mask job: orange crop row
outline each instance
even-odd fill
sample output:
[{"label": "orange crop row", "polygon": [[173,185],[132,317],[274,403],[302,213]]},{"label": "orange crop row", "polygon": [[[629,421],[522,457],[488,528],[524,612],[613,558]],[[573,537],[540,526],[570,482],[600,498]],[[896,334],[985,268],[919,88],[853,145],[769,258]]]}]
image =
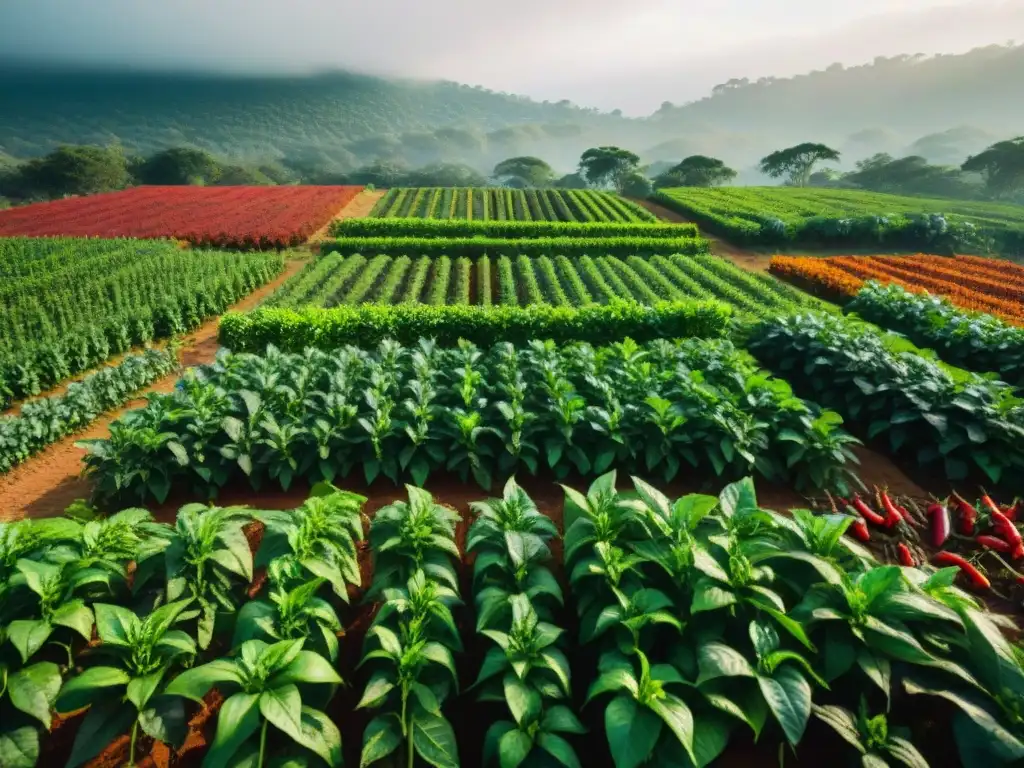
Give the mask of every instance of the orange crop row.
[{"label": "orange crop row", "polygon": [[960,259],[923,256],[900,257],[845,257],[821,258],[774,256],[770,265],[771,272],[783,278],[818,289],[838,300],[856,295],[866,280],[897,284],[912,292],[928,292],[945,297],[960,308],[993,314],[1015,324],[1024,324],[1024,291],[1009,283],[1016,282],[1008,275],[1003,285],[978,273],[988,265],[972,261],[958,269]]}]

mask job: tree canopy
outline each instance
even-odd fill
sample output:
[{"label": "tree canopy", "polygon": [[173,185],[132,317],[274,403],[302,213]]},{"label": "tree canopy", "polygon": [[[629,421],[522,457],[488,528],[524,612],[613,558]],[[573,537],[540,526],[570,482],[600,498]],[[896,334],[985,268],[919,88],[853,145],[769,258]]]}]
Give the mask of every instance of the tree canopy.
[{"label": "tree canopy", "polygon": [[511,186],[540,187],[550,186],[555,181],[555,175],[550,165],[542,159],[531,156],[522,156],[506,159],[496,165],[493,171],[493,177],[501,182]]},{"label": "tree canopy", "polygon": [[158,185],[215,184],[220,177],[222,170],[220,163],[208,152],[188,147],[175,147],[153,154],[143,163],[137,173],[142,184]]},{"label": "tree canopy", "polygon": [[788,177],[789,182],[797,186],[806,186],[816,164],[825,161],[839,161],[841,152],[819,143],[803,143],[771,153],[760,161],[759,170],[772,178]]},{"label": "tree canopy", "polygon": [[686,187],[710,187],[727,183],[737,177],[737,172],[731,168],[727,167],[722,160],[701,155],[694,155],[684,159],[680,162],[655,178],[654,186],[658,188],[679,186]]},{"label": "tree canopy", "polygon": [[84,195],[121,189],[132,182],[124,154],[119,147],[75,146],[61,146],[45,157],[31,160],[20,168],[15,184],[19,187],[18,195],[26,198],[45,197],[51,198],[67,195]]},{"label": "tree canopy", "polygon": [[614,146],[603,146],[588,149],[583,153],[579,162],[579,173],[591,186],[605,186],[610,185],[620,189],[623,181],[629,174],[639,169],[640,160],[639,156],[628,150]]},{"label": "tree canopy", "polygon": [[984,176],[986,185],[991,194],[998,196],[1011,195],[1024,187],[1024,136],[1009,140],[998,142],[979,154],[968,158],[962,165],[962,170],[969,172],[978,172]]}]

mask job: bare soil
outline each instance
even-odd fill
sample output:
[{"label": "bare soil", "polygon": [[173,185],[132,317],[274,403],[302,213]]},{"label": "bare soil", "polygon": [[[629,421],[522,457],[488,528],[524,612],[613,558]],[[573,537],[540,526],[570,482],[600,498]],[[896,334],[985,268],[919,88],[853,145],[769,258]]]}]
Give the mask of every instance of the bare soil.
[{"label": "bare soil", "polygon": [[376,204],[385,194],[387,190],[368,190],[364,189],[334,216],[330,222],[315,233],[311,237],[307,242],[318,249],[317,244],[329,238],[329,230],[334,221],[353,218],[364,218],[368,216]]},{"label": "bare soil", "polygon": [[[82,468],[81,460],[85,452],[74,445],[77,440],[108,437],[110,424],[127,411],[145,405],[145,395],[152,392],[171,392],[181,375],[180,370],[158,380],[121,409],[103,415],[82,432],[55,443],[0,478],[0,523],[30,517],[42,517],[60,515],[66,507],[76,499],[89,497],[89,484],[79,476]],[[219,346],[217,337],[219,318],[213,318],[183,339],[181,365],[185,368],[213,362]],[[252,293],[231,308],[244,311],[254,308],[305,265],[307,259],[294,259],[286,262],[284,271],[276,278]]]}]

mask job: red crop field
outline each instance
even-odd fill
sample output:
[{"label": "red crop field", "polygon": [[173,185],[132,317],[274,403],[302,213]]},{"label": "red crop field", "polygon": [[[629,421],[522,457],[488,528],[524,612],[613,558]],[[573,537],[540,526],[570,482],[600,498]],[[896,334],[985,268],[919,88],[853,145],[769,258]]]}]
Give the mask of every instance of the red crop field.
[{"label": "red crop field", "polygon": [[324,226],[364,188],[356,186],[241,186],[234,187],[144,186],[116,192],[35,204],[0,212],[0,236],[74,236],[155,238],[171,237],[200,245],[243,248],[281,248],[300,244]]}]

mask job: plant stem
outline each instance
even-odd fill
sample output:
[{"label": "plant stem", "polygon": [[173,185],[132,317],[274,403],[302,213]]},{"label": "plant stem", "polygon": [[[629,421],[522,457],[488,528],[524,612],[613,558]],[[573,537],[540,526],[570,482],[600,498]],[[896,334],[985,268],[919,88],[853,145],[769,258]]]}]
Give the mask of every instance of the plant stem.
[{"label": "plant stem", "polygon": [[412,738],[411,726],[408,729],[407,742],[407,768],[413,768],[415,758],[413,736]]},{"label": "plant stem", "polygon": [[257,768],[262,768],[264,762],[266,735],[267,733],[268,721],[264,718],[261,729],[259,752]]},{"label": "plant stem", "polygon": [[138,718],[136,718],[132,727],[129,758],[129,766],[135,766],[135,751],[138,728],[139,723]]}]

